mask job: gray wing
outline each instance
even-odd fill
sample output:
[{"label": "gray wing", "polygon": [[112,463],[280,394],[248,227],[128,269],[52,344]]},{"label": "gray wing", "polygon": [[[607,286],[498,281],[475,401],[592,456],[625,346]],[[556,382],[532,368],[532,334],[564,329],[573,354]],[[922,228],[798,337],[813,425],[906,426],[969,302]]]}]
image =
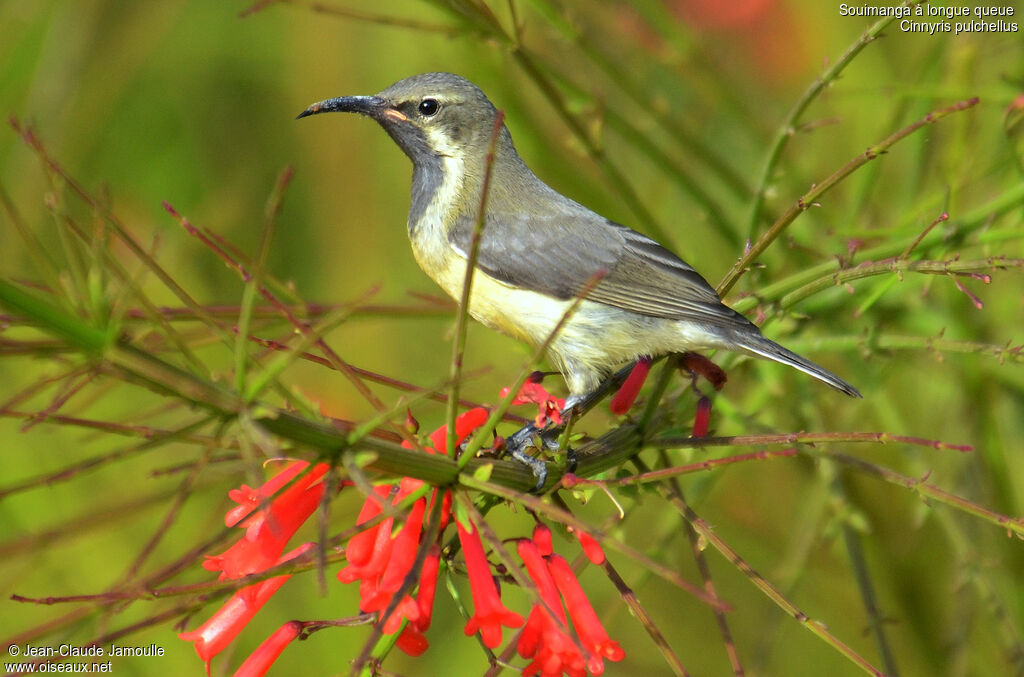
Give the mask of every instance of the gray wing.
[{"label": "gray wing", "polygon": [[[581,208],[585,213],[560,213],[541,217],[492,213],[485,224],[477,265],[490,276],[507,283],[562,299],[569,299],[578,296],[599,271],[605,275],[586,297],[590,300],[649,316],[706,323],[732,329],[751,326],[748,320],[723,304],[715,291],[692,267],[650,238]],[[450,244],[467,253],[474,223],[468,218],[461,218],[450,233]]]}]

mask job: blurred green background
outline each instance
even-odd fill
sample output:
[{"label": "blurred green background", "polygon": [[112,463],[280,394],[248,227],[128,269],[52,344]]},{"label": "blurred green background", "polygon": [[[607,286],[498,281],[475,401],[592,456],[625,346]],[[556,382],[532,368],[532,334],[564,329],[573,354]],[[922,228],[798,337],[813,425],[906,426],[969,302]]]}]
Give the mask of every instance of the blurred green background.
[{"label": "blurred green background", "polygon": [[[0,109],[31,127],[66,171],[109,204],[134,237],[203,305],[238,305],[243,287],[234,271],[181,229],[162,201],[251,254],[259,244],[267,198],[284,166],[296,169],[284,199],[266,269],[312,303],[347,303],[378,287],[373,303],[419,309],[413,313],[356,314],[328,336],[332,346],[354,365],[429,388],[447,378],[453,311],[436,312],[416,294],[441,294],[415,265],[405,234],[410,163],[373,122],[342,115],[293,120],[309,103],[333,96],[374,93],[406,75],[433,70],[455,71],[479,84],[503,111],[523,159],[553,187],[609,217],[656,236],[716,284],[742,253],[767,152],[800,96],[876,19],[840,15],[839,4],[799,0],[585,2],[571,0],[272,3],[244,17],[245,2],[0,1]],[[907,445],[830,445],[1014,518],[1024,513],[1024,377],[1020,352],[1024,296],[1019,260],[1024,254],[1024,16],[1019,3],[1002,3],[1016,9],[1017,32],[929,36],[888,27],[810,104],[767,180],[759,234],[802,194],[869,147],[931,111],[977,95],[981,103],[917,132],[845,180],[793,224],[727,298],[755,295],[769,319],[766,333],[855,383],[866,399],[849,401],[794,371],[719,355],[731,379],[715,402],[715,434],[810,431],[881,431],[976,447],[972,454]],[[901,674],[1021,675],[1024,551],[1020,539],[990,524],[829,462],[802,458],[733,466],[682,480],[692,504],[723,538],[802,609],[875,664],[880,664],[851,564],[851,542],[859,543]],[[96,594],[121,580],[148,538],[167,530],[144,571],[176,559],[219,527],[228,489],[248,479],[239,464],[208,467],[170,525],[162,525],[185,473],[164,471],[195,462],[202,445],[174,442],[44,485],[32,479],[140,444],[138,440],[42,422],[29,428],[13,413],[46,410],[59,389],[10,403],[25,387],[77,365],[74,355],[16,351],[5,341],[0,358],[0,439],[5,469],[0,489],[33,484],[0,500],[0,597]],[[69,214],[90,227],[101,220],[42,169],[36,154],[10,129],[0,134],[0,274],[20,282],[42,282],[37,258],[16,232],[15,220],[31,230],[57,265],[69,256],[58,215]],[[718,590],[736,609],[728,617],[748,675],[860,675],[859,670],[776,608],[729,563],[708,550]],[[944,210],[950,214],[912,254],[926,260],[1017,258],[1007,271],[981,267],[993,280],[961,279],[985,304],[980,310],[949,275],[889,274],[828,287],[790,306],[772,286],[828,262],[865,263],[861,251],[920,235]],[[721,639],[708,609],[620,558],[612,557],[692,675],[730,674]],[[354,616],[357,594],[336,582],[331,569],[325,598],[310,575],[294,577],[242,635],[232,657],[214,660],[214,674],[225,674],[285,620]],[[99,377],[72,395],[61,414],[169,427],[191,419],[152,393]],[[424,657],[390,656],[384,667],[401,674],[483,674],[486,661],[447,599],[442,596]],[[628,504],[630,515],[616,535],[698,580],[678,516],[651,494]],[[648,638],[598,571],[583,577],[609,630],[628,654],[606,674],[670,674]],[[470,330],[466,368],[489,370],[465,384],[466,397],[493,403],[529,357],[524,347],[475,325]],[[288,648],[271,674],[339,674],[359,651],[366,629],[327,630]],[[340,375],[299,362],[281,380],[338,417],[364,421],[372,410]],[[119,661],[117,675],[201,674],[194,652],[165,623],[130,635],[129,644],[164,646],[167,657]],[[81,642],[152,616],[161,602],[137,602],[113,615],[85,613],[32,643]],[[0,638],[15,637],[89,605],[45,606],[2,601]],[[197,349],[213,374],[230,384],[231,352],[217,346]],[[334,503],[331,532],[346,528],[361,500],[353,491]],[[155,305],[181,305],[149,275],[139,282]],[[442,422],[443,405],[421,403],[414,412],[428,431]],[[494,517],[503,538],[528,534],[528,519]],[[580,513],[600,525],[615,509],[598,496]],[[686,393],[675,407],[682,435],[694,404]],[[2,326],[10,340],[37,338],[30,328]],[[197,564],[175,582],[209,580]],[[702,452],[672,452],[677,464],[706,458]],[[596,436],[606,428],[597,413],[583,429]],[[262,335],[280,340],[289,330],[280,322]],[[188,621],[190,630],[213,611],[214,604]],[[139,264],[115,246],[131,271]],[[375,389],[390,404],[398,392]]]}]

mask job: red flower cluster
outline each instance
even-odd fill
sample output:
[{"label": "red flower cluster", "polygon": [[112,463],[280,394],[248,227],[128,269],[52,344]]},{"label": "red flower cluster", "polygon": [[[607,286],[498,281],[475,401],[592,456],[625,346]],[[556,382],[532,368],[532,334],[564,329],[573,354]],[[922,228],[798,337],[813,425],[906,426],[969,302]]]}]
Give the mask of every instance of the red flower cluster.
[{"label": "red flower cluster", "polygon": [[[425,497],[415,501],[403,526],[393,538],[394,517],[389,517],[351,538],[346,548],[346,557],[349,564],[338,573],[338,580],[344,583],[360,581],[360,611],[385,613],[415,563],[428,506]],[[419,576],[419,589],[415,599],[406,593],[382,625],[382,632],[387,635],[396,632],[404,619],[409,621],[397,642],[398,648],[411,655],[419,655],[429,646],[423,633],[430,627],[440,557],[440,545],[436,543],[431,546]],[[404,478],[396,485],[378,485],[367,499],[357,519],[357,525],[364,524],[382,513],[387,500],[395,507],[423,486],[423,480]],[[456,421],[456,436],[458,443],[487,420],[489,412],[482,408],[475,408],[460,415]],[[438,539],[450,519],[451,492],[433,490],[429,507],[441,499],[441,520]],[[430,453],[445,452],[447,427],[443,426],[430,435],[430,445],[425,449]]]},{"label": "red flower cluster", "polygon": [[[383,634],[401,632],[395,646],[416,657],[429,647],[424,633],[430,628],[441,554],[441,539],[451,519],[452,491],[425,490],[423,481],[405,477],[395,484],[375,486],[358,515],[357,525],[372,524],[351,538],[344,549],[348,564],[337,573],[341,583],[360,582],[360,611],[379,614]],[[625,654],[615,641],[610,640],[565,559],[553,553],[549,528],[539,524],[531,539],[521,539],[516,547],[540,596],[527,619],[504,606],[476,525],[468,522],[455,524],[472,592],[473,613],[464,629],[467,635],[478,633],[487,648],[501,645],[503,628],[524,627],[516,643],[519,655],[533,660],[523,674],[556,677],[564,672],[571,677],[602,674],[605,659],[619,661]],[[226,525],[245,529],[245,536],[220,555],[208,557],[203,567],[220,573],[220,580],[242,578],[304,554],[312,544],[281,554],[299,527],[311,516],[322,499],[327,465],[294,462],[257,490],[246,486],[228,493],[238,505],[225,515]],[[229,645],[255,614],[290,576],[284,574],[241,589],[207,621],[194,631],[178,635],[193,642],[209,673],[211,659]],[[290,620],[263,642],[236,671],[235,676],[259,677],[265,674],[287,645],[302,634],[305,624]],[[514,402],[539,404],[538,425],[560,421],[561,399],[550,396],[535,378],[525,385]],[[459,443],[488,420],[488,410],[475,407],[456,418],[456,437]],[[596,540],[581,530],[573,530],[591,562],[601,564],[605,556]],[[429,436],[427,453],[445,453],[447,432],[444,425]],[[435,510],[441,511],[435,542],[425,544],[427,517]],[[412,572],[418,556],[426,548],[420,572]],[[414,589],[404,589],[411,573],[419,579]],[[407,511],[403,519],[401,510],[385,516],[400,505]]]},{"label": "red flower cluster", "polygon": [[[517,644],[517,650],[522,657],[534,659],[522,673],[526,677],[537,674],[547,677],[557,677],[564,672],[571,677],[582,677],[588,672],[594,675],[603,674],[604,660],[619,661],[624,657],[624,652],[615,641],[610,640],[597,615],[567,561],[559,555],[552,553],[550,529],[543,525],[537,525],[532,539],[520,539],[517,544],[517,551],[538,591],[539,602],[534,605]],[[578,642],[569,633],[565,610],[567,610],[577,635]],[[591,537],[589,547],[599,547]],[[598,558],[603,562],[603,551]]]},{"label": "red flower cluster", "polygon": [[[313,514],[323,495],[324,486],[322,479],[328,468],[326,464],[318,464],[305,474],[298,477],[310,464],[299,461],[293,463],[257,490],[244,485],[240,489],[229,492],[229,497],[239,504],[225,515],[226,526],[243,528],[247,531],[242,538],[221,555],[208,557],[203,567],[212,571],[220,571],[219,580],[235,579],[263,571],[297,557],[307,551],[313,544],[305,544],[282,556],[288,542],[298,528]],[[212,658],[227,647],[266,602],[291,576],[283,575],[241,588],[206,622],[194,631],[178,634],[181,639],[194,642],[197,653],[205,662],[208,675]],[[273,659],[265,661],[270,652],[275,659],[287,643],[281,640],[291,632],[285,630],[286,625],[265,642],[235,674],[239,676],[262,676]],[[281,490],[295,479],[287,489]],[[269,507],[261,509],[268,501]]]},{"label": "red flower cluster", "polygon": [[[534,420],[535,426],[540,429],[545,427],[549,421],[557,425],[562,423],[562,414],[565,404],[565,400],[551,395],[541,384],[543,373],[534,371],[523,385],[512,401],[513,406],[529,403],[536,403],[538,407],[538,413]],[[511,388],[504,388],[499,392],[499,397],[504,398],[509,394]]]}]

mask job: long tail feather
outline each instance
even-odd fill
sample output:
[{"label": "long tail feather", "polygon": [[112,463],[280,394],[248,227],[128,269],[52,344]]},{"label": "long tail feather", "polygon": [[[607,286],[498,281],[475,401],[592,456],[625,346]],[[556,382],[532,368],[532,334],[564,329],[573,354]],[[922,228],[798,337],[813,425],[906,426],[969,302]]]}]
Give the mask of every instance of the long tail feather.
[{"label": "long tail feather", "polygon": [[853,386],[838,376],[801,356],[762,336],[746,336],[735,337],[739,348],[751,354],[790,366],[815,378],[852,397],[862,397],[861,393]]}]

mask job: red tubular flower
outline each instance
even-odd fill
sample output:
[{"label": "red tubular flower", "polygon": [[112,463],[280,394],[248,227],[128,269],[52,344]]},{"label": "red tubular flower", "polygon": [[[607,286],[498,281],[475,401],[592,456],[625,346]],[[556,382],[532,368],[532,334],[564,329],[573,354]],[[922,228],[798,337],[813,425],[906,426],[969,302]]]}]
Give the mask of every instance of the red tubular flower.
[{"label": "red tubular flower", "polygon": [[635,365],[625,381],[613,398],[610,404],[610,411],[616,415],[623,415],[631,408],[648,376],[652,362],[651,357],[642,357]]},{"label": "red tubular flower", "polygon": [[590,602],[567,561],[559,555],[553,554],[548,560],[548,567],[568,610],[577,634],[584,648],[590,654],[587,659],[587,669],[591,674],[598,675],[603,672],[603,660],[619,661],[626,655],[617,642],[609,638]]},{"label": "red tubular flower", "polygon": [[404,595],[394,610],[385,621],[382,627],[382,633],[387,634],[392,634],[401,629],[403,620],[408,620],[414,629],[419,616],[419,607],[415,600],[409,595]]},{"label": "red tubular flower", "polygon": [[721,390],[727,381],[727,374],[717,365],[707,358],[696,353],[684,353],[682,360],[683,367],[692,373],[704,377],[717,390]]},{"label": "red tubular flower", "polygon": [[391,557],[381,579],[381,590],[392,593],[398,591],[408,571],[413,565],[420,539],[426,505],[426,498],[420,498],[415,502],[407,520],[395,538]]},{"label": "red tubular flower", "polygon": [[549,527],[542,523],[538,523],[535,527],[533,532],[532,539],[538,548],[541,555],[547,556],[553,552],[552,539],[552,533]]},{"label": "red tubular flower", "polygon": [[197,654],[206,664],[206,672],[210,675],[210,663],[213,657],[224,649],[250,621],[267,600],[287,581],[290,576],[281,576],[268,579],[259,583],[240,589],[206,622],[191,632],[179,633],[179,639],[193,641]]},{"label": "red tubular flower", "polygon": [[416,657],[422,654],[429,646],[428,641],[424,635],[411,624],[409,624],[403,630],[396,641],[396,646],[409,656]]},{"label": "red tubular flower", "polygon": [[[422,527],[426,500],[422,498],[416,501],[408,519],[392,542],[391,553],[383,572],[377,580],[377,587],[374,595],[368,598],[364,593],[360,607],[365,612],[384,611],[391,603],[414,563]],[[395,611],[385,621],[382,630],[385,634],[392,634],[398,630],[403,617],[414,622],[419,619],[420,607],[408,593],[403,597]]]},{"label": "red tubular flower", "polygon": [[[360,581],[360,609],[367,613],[387,611],[412,569],[421,543],[428,503],[425,497],[414,502],[409,515],[393,538],[394,518],[388,518],[351,538],[346,548],[348,563],[338,574],[338,580],[344,583]],[[430,626],[439,566],[440,548],[434,543],[423,564],[416,597],[405,594],[387,618],[382,620],[381,632],[390,635],[398,631],[403,620],[409,621],[395,644],[409,655],[419,655],[429,646],[423,634]],[[394,486],[378,485],[364,504],[356,523],[361,525],[378,516],[386,502],[397,505],[424,485],[423,480],[403,478]],[[485,408],[473,408],[456,418],[457,443],[485,423],[489,415]],[[431,510],[435,501],[441,500],[440,534],[450,518],[451,495],[449,491],[438,492],[435,488],[430,499]],[[447,426],[442,426],[429,436],[428,453],[444,453],[447,442]],[[412,448],[411,443],[403,442],[403,447]]]},{"label": "red tubular flower", "polygon": [[605,559],[605,554],[600,544],[597,540],[584,531],[572,527],[568,527],[569,531],[577,536],[583,550],[589,561],[596,565],[600,565],[604,563]]},{"label": "red tubular flower", "polygon": [[419,617],[415,623],[416,629],[421,632],[426,632],[430,627],[439,571],[440,547],[435,543],[431,547],[424,562],[420,577],[416,601],[419,608]]},{"label": "red tubular flower", "polygon": [[[535,426],[539,428],[545,427],[549,421],[558,424],[562,423],[561,413],[565,405],[565,400],[552,395],[541,385],[540,380],[543,376],[536,372],[523,385],[512,401],[513,405],[532,403],[538,404],[538,413],[534,421]],[[509,388],[503,388],[498,395],[503,398],[507,396],[510,390]]]},{"label": "red tubular flower", "polygon": [[[349,564],[338,572],[338,580],[344,583],[360,581],[360,610],[369,613],[386,611],[414,564],[423,525],[426,499],[422,498],[415,502],[408,518],[393,539],[391,535],[394,518],[389,518],[350,539],[346,552]],[[378,486],[374,488],[375,495],[366,500],[357,523],[363,523],[379,514],[383,510],[377,501],[391,498],[392,504],[397,504],[413,490],[413,484],[403,482],[405,486],[391,496],[392,487]],[[421,605],[409,595],[405,595],[388,618],[383,621],[382,632],[391,634],[399,630],[403,618],[415,623],[421,619]],[[398,644],[399,648],[413,656],[422,653],[426,646],[414,650],[421,642],[411,634]]]},{"label": "red tubular flower", "polygon": [[[250,621],[259,610],[290,577],[290,574],[271,578],[240,589],[206,622],[193,631],[178,634],[179,639],[193,642],[198,655],[206,664],[207,673],[210,673],[210,661],[229,644]],[[279,563],[295,558],[308,550],[313,544],[305,544],[281,558]]]},{"label": "red tubular flower", "polygon": [[[465,412],[457,417],[455,422],[456,432],[456,444],[459,444],[470,434],[486,422],[489,416],[488,410],[481,407],[476,407]],[[427,451],[437,451],[443,454],[447,454],[447,426],[443,425],[428,436],[432,445],[427,447]],[[411,448],[406,442],[402,445]]]},{"label": "red tubular flower", "polygon": [[[370,528],[357,534],[350,539],[345,550],[346,558],[351,565],[362,565],[368,562],[374,553],[374,545],[380,525]],[[392,487],[384,485],[377,485],[373,489],[379,500],[374,500],[372,496],[366,500],[357,518],[357,526],[367,522],[382,512],[383,501],[389,497]]]},{"label": "red tubular flower", "polygon": [[[245,535],[221,555],[207,557],[203,567],[212,571],[220,571],[220,580],[239,578],[259,572],[298,556],[310,548],[312,544],[306,544],[283,556],[282,552],[295,532],[314,512],[322,497],[325,487],[321,479],[328,469],[326,464],[319,464],[299,479],[295,479],[310,464],[295,461],[257,490],[244,485],[228,494],[238,505],[225,515],[225,524],[245,529]],[[265,603],[291,576],[285,574],[238,590],[209,620],[194,631],[179,634],[179,638],[193,642],[198,655],[205,661],[208,674],[211,659],[232,641]]]},{"label": "red tubular flower", "polygon": [[284,624],[260,645],[242,664],[234,673],[234,677],[263,677],[267,671],[288,644],[299,636],[303,628],[302,624],[296,621],[291,621]]},{"label": "red tubular flower", "polygon": [[456,524],[465,559],[474,605],[474,614],[467,623],[464,631],[467,636],[479,631],[484,645],[492,649],[500,645],[502,637],[502,626],[513,628],[523,625],[524,619],[518,614],[507,609],[502,603],[478,534],[475,530],[471,532],[466,530],[457,522]]},{"label": "red tubular flower", "polygon": [[517,543],[517,551],[525,566],[528,574],[537,588],[541,603],[534,605],[525,629],[521,634],[517,648],[522,657],[533,657],[541,640],[540,633],[547,629],[546,620],[555,620],[564,627],[567,623],[565,615],[555,582],[548,569],[540,549],[534,541],[521,538]]},{"label": "red tubular flower", "polygon": [[[239,505],[225,513],[225,525],[229,527],[236,526],[243,518],[245,522],[240,526],[247,527],[262,520],[263,512],[259,509],[262,504],[269,499],[292,480],[310,464],[304,461],[296,461],[290,463],[280,472],[270,479],[258,489],[253,489],[244,484],[238,489],[230,490],[228,496]],[[318,464],[316,469],[321,476],[327,469],[326,464]]]},{"label": "red tubular flower", "polygon": [[360,550],[365,550],[366,559],[362,562],[352,561],[338,572],[337,576],[340,582],[349,583],[358,580],[366,581],[372,579],[376,580],[383,573],[391,548],[391,540],[390,536],[393,518],[388,518],[350,539],[350,543],[360,536],[367,537],[360,541]]},{"label": "red tubular flower", "polygon": [[709,429],[710,415],[712,407],[710,399],[703,395],[698,401],[693,428],[692,437],[703,437],[707,435]]},{"label": "red tubular flower", "polygon": [[585,677],[587,664],[582,651],[572,636],[552,624],[543,633],[543,643],[537,651],[532,662],[523,670],[522,675],[528,677],[539,674],[543,677],[559,677],[564,673],[572,677]]},{"label": "red tubular flower", "polygon": [[226,523],[246,528],[246,535],[221,555],[207,557],[203,567],[211,571],[220,571],[220,580],[233,579],[266,570],[276,563],[296,530],[313,514],[323,495],[324,484],[319,481],[328,469],[327,464],[317,464],[314,469],[272,500],[268,509],[257,511],[239,523],[242,515],[241,507],[248,513],[254,505],[259,505],[309,464],[298,461],[256,491],[244,486],[240,490],[229,492],[229,496],[241,505],[226,514]]},{"label": "red tubular flower", "polygon": [[537,588],[540,602],[533,606],[517,644],[517,651],[522,657],[534,659],[522,672],[527,677],[539,673],[545,677],[558,677],[564,672],[573,677],[584,677],[586,662],[582,650],[567,632],[567,622],[556,584],[542,555],[542,550],[534,540],[521,539],[517,544],[517,550],[530,576]]}]

